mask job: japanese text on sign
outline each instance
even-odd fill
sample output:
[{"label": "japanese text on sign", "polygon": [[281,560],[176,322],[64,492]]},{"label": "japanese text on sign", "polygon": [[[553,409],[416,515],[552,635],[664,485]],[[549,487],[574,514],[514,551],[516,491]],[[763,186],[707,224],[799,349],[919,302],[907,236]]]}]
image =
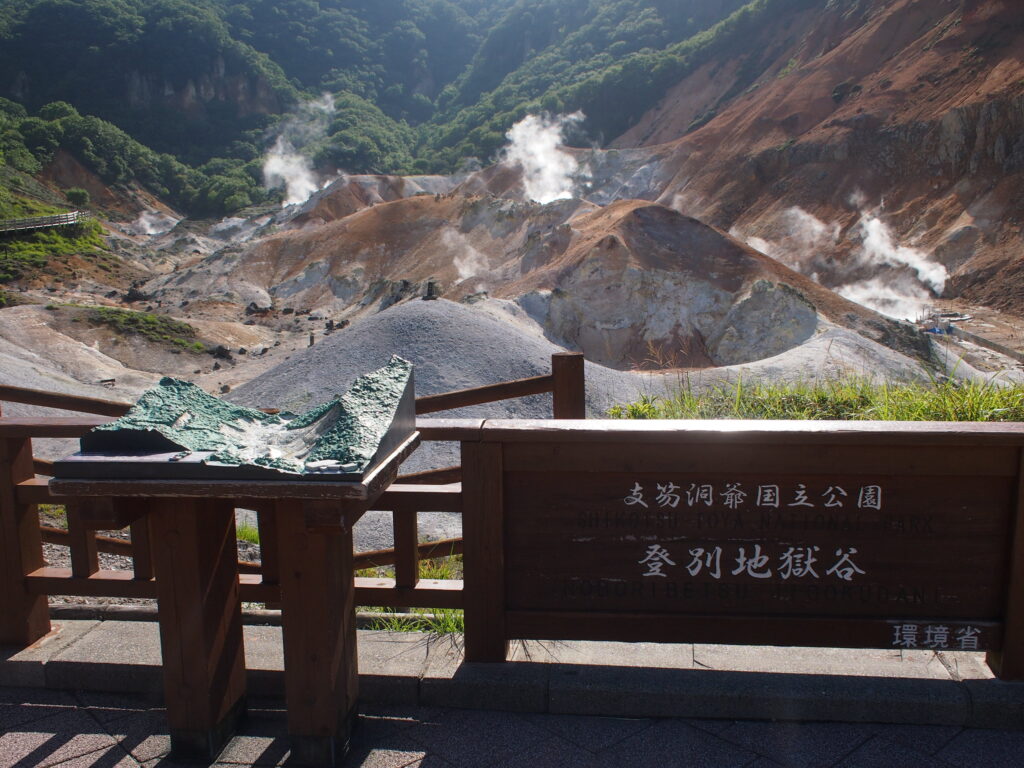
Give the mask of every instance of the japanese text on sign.
[{"label": "japanese text on sign", "polygon": [[[788,579],[833,577],[845,581],[852,581],[856,576],[866,574],[853,559],[859,553],[855,547],[841,547],[835,550],[828,569],[819,563],[820,546],[789,547],[773,557],[757,543],[751,547],[740,546],[730,551],[729,556],[723,557],[723,546],[688,548],[687,553],[690,559],[684,568],[693,578],[702,572],[716,580],[720,579],[724,569],[733,576],[744,576],[756,579],[767,579],[775,576],[784,580]],[[677,565],[672,553],[661,544],[651,544],[638,562],[643,568],[642,577],[667,577],[666,568]]]},{"label": "japanese text on sign", "polygon": [[[809,491],[805,483],[797,483],[785,500],[778,484],[760,484],[746,490],[740,482],[726,482],[719,485],[693,482],[684,488],[672,482],[655,483],[656,491],[645,497],[645,488],[637,480],[623,499],[626,507],[638,505],[648,509],[649,502],[664,508],[711,506],[717,502],[734,511],[747,504],[758,508],[803,507],[841,508],[848,504],[859,509],[881,510],[882,488],[877,485],[864,485],[850,491],[833,483],[822,490]],[[721,545],[688,548],[685,553],[690,559],[684,568],[693,578],[702,572],[716,581],[723,576],[723,558],[728,574],[759,579],[779,578],[785,580],[791,579],[833,577],[847,582],[866,572],[854,561],[858,551],[854,546],[838,547],[830,559],[830,567],[824,567],[821,546],[793,546],[774,554],[762,550],[762,545],[754,544],[751,548],[740,546],[725,553]],[[673,553],[660,544],[652,544],[639,561],[645,577],[668,577],[667,569],[677,564]]]},{"label": "japanese text on sign", "polygon": [[893,627],[892,645],[897,648],[910,649],[918,648],[936,650],[951,649],[965,651],[979,651],[979,639],[981,632],[977,627],[969,626],[953,629],[947,625],[935,624],[901,623]]},{"label": "japanese text on sign", "polygon": [[803,507],[835,509],[849,506],[859,509],[881,510],[882,500],[882,488],[877,485],[866,485],[848,490],[838,485],[830,485],[823,490],[817,489],[809,490],[804,483],[797,484],[792,493],[783,498],[778,484],[763,484],[745,489],[740,482],[726,483],[717,488],[713,484],[691,483],[686,489],[671,482],[655,483],[655,490],[645,489],[637,480],[622,500],[628,506],[640,506],[646,508],[651,504],[664,508],[711,506],[717,502],[732,510],[748,505],[759,508]]}]

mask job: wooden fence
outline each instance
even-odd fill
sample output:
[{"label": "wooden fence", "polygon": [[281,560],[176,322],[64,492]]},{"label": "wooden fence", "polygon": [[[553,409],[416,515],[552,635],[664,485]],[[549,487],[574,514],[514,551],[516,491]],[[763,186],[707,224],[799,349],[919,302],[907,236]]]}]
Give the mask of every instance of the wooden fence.
[{"label": "wooden fence", "polygon": [[[47,595],[131,598],[157,598],[149,546],[149,528],[142,501],[129,505],[53,496],[50,490],[51,462],[31,456],[32,438],[76,438],[109,419],[70,416],[22,419],[0,418],[0,505],[5,545],[2,550],[5,569],[0,578],[24,579],[28,602],[42,606]],[[454,466],[400,476],[374,505],[374,509],[393,512],[394,548],[355,554],[355,569],[394,565],[395,578],[356,577],[356,604],[387,607],[462,608],[462,581],[424,581],[419,578],[419,560],[463,553],[463,538],[420,543],[417,534],[418,512],[462,512],[461,467]],[[416,402],[417,415],[551,392],[554,418],[585,418],[584,368],[582,354],[553,354],[551,374],[436,395],[420,396]],[[241,600],[279,604],[279,578],[271,500],[248,500],[238,505],[256,511],[261,545],[261,563],[239,561]],[[122,416],[130,406],[121,402],[0,385],[0,400],[110,417]],[[42,613],[26,624],[15,618],[25,612],[0,610],[0,643],[31,643],[46,624]],[[418,420],[417,427],[423,441],[450,441],[481,424],[483,420]],[[66,508],[67,529],[32,525],[34,504],[60,504]],[[71,568],[45,567],[38,545],[45,542],[70,548]],[[102,570],[99,566],[99,552],[132,557],[133,571]],[[132,533],[129,540],[99,535],[95,531],[126,528]]]},{"label": "wooden fence", "polygon": [[68,213],[39,217],[0,220],[0,234],[13,232],[34,230],[75,225],[91,218],[91,214],[86,211],[73,211]]}]

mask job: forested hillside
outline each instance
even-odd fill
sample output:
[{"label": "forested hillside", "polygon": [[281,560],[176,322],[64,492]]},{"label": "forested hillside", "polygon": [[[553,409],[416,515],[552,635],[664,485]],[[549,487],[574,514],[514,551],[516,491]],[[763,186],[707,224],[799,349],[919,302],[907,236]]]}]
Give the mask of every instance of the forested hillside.
[{"label": "forested hillside", "polygon": [[328,121],[311,136],[302,136],[298,149],[323,170],[378,173],[451,171],[469,157],[490,160],[510,126],[529,112],[585,112],[589,119],[580,126],[590,140],[606,141],[623,132],[659,99],[678,78],[713,51],[729,45],[764,16],[810,0],[405,0],[12,0],[0,7],[0,124],[0,149],[9,164],[31,175],[64,149],[110,184],[135,180],[176,206],[196,215],[217,215],[265,200],[260,160],[302,105],[332,94]]},{"label": "forested hillside", "polygon": [[[530,112],[570,113],[581,110],[587,119],[580,125],[588,140],[603,144],[622,133],[658,102],[672,85],[715,55],[742,60],[748,82],[752,82],[772,60],[773,50],[750,50],[744,43],[757,28],[785,13],[814,5],[816,0],[611,0],[543,0],[518,3],[490,34],[464,75],[438,98],[438,114],[426,131],[423,152],[435,166],[444,167],[469,154],[486,158],[502,145],[507,127]],[[829,0],[855,8],[863,4],[857,0]]]}]

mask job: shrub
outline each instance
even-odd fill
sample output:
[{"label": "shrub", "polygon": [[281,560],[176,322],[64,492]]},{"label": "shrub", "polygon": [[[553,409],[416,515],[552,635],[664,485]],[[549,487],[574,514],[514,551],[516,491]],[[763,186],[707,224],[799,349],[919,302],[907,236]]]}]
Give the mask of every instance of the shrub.
[{"label": "shrub", "polygon": [[196,353],[205,352],[205,346],[200,342],[195,340],[196,330],[187,323],[160,315],[106,307],[97,307],[90,310],[87,315],[88,322],[94,325],[104,325],[124,335],[135,335],[160,344],[168,344],[176,348]]},{"label": "shrub", "polygon": [[64,194],[67,200],[75,206],[83,207],[89,205],[91,198],[89,192],[83,188],[74,187],[66,190]]}]

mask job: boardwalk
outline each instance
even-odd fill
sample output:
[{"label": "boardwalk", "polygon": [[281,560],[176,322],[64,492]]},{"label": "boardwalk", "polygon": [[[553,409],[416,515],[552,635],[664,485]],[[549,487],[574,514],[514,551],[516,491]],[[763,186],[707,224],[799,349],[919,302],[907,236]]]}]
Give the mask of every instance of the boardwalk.
[{"label": "boardwalk", "polygon": [[91,213],[84,211],[72,211],[67,213],[48,216],[17,219],[0,220],[0,233],[35,230],[74,225],[91,218]]}]

